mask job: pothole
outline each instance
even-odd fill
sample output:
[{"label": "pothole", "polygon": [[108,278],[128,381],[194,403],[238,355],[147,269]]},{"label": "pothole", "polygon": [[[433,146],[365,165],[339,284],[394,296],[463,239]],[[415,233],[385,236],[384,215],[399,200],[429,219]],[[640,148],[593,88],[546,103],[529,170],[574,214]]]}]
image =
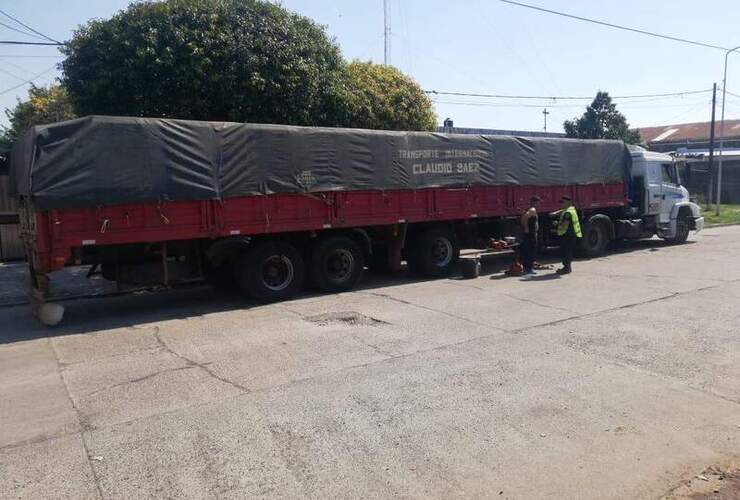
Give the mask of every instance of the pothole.
[{"label": "pothole", "polygon": [[714,467],[710,467],[701,473],[685,481],[662,498],[665,500],[713,500],[736,499],[740,498],[740,469]]},{"label": "pothole", "polygon": [[362,314],[354,311],[346,311],[344,312],[335,312],[304,317],[305,320],[318,325],[323,326],[334,324],[341,324],[353,326],[377,326],[387,324],[387,322],[371,317]]}]

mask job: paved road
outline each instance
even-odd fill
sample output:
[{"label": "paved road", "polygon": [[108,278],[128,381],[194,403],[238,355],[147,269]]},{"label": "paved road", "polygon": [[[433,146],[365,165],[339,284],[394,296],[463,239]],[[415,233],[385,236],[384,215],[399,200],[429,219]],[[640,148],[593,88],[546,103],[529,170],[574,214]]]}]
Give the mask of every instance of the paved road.
[{"label": "paved road", "polygon": [[142,498],[146,497],[237,498],[429,497],[556,498],[681,498],[699,490],[729,495],[740,453],[740,226],[708,230],[690,244],[673,248],[656,241],[630,245],[607,257],[575,264],[575,274],[561,279],[545,276],[528,281],[491,274],[469,282],[455,279],[421,282],[404,278],[367,280],[363,289],[335,296],[308,296],[281,304],[257,307],[203,288],[68,302],[66,324],[50,331],[33,323],[24,307],[0,307],[0,498]]}]

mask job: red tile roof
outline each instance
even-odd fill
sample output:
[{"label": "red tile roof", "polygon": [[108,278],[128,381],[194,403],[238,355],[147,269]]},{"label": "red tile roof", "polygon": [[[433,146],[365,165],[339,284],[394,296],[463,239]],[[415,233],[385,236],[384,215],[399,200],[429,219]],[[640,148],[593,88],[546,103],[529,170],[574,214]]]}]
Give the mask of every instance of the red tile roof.
[{"label": "red tile roof", "polygon": [[[647,127],[638,129],[640,133],[642,140],[647,143],[656,142],[679,142],[708,140],[710,136],[710,122],[679,124],[656,127]],[[724,127],[724,134],[725,138],[740,138],[740,120],[725,120]],[[715,124],[715,137],[719,138],[719,120]]]}]

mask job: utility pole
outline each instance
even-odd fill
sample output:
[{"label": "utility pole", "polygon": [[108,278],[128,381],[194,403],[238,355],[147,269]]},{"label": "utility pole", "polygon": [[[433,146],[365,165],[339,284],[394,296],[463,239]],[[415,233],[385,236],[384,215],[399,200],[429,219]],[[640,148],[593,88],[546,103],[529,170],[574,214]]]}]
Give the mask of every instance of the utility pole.
[{"label": "utility pole", "polygon": [[388,66],[391,62],[391,6],[388,0],[383,0],[384,16],[384,64]]},{"label": "utility pole", "polygon": [[721,195],[723,161],[724,129],[725,106],[726,96],[727,68],[729,55],[734,52],[740,49],[740,45],[727,51],[725,55],[723,80],[722,87],[722,100],[720,126],[719,149],[718,169],[717,178],[717,187],[715,205],[715,212],[718,217],[720,215]]},{"label": "utility pole", "polygon": [[710,135],[709,150],[708,171],[710,176],[709,189],[708,206],[711,205],[713,198],[713,188],[715,180],[715,175],[713,163],[714,155],[715,129],[715,119],[716,97],[717,84],[713,83],[712,106],[711,112]]},{"label": "utility pole", "polygon": [[544,132],[547,132],[547,116],[551,113],[546,109],[548,108],[544,108],[542,112],[542,113],[544,117]]}]

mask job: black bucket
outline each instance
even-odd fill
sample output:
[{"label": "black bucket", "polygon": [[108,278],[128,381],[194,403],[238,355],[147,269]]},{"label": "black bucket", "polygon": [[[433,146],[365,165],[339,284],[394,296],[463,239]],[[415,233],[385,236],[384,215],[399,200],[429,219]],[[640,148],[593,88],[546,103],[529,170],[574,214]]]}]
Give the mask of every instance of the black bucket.
[{"label": "black bucket", "polygon": [[463,278],[468,279],[473,279],[479,277],[481,269],[480,259],[476,257],[477,258],[469,258],[461,259],[461,266],[462,274]]}]

